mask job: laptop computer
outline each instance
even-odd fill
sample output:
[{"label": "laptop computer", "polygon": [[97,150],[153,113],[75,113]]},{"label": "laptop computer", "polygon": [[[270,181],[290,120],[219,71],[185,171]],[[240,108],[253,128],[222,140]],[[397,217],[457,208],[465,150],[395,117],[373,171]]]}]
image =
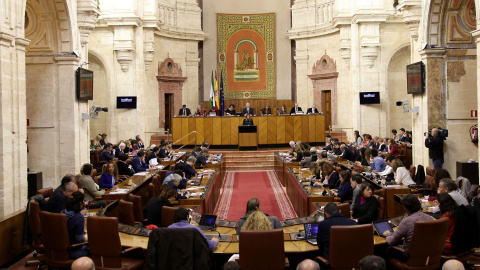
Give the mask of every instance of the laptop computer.
[{"label": "laptop computer", "polygon": [[217,217],[216,215],[208,215],[204,214],[203,216],[202,214],[198,227],[202,230],[208,230],[214,227]]},{"label": "laptop computer", "polygon": [[305,237],[306,241],[311,244],[313,245],[317,245],[317,239],[318,227],[318,223],[304,223]]},{"label": "laptop computer", "polygon": [[389,222],[385,220],[386,221],[375,221],[374,220],[373,225],[375,229],[375,230],[379,236],[384,236],[383,233],[387,232],[385,231],[389,231],[392,233],[394,232],[392,228],[391,227]]}]

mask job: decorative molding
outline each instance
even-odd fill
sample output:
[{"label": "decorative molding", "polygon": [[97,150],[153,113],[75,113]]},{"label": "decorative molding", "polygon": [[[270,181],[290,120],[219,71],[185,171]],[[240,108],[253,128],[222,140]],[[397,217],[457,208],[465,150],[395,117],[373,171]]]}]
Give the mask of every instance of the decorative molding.
[{"label": "decorative molding", "polygon": [[296,0],[291,9],[292,24],[292,28],[287,32],[287,36],[291,39],[298,39],[316,37],[331,34],[339,31],[334,27],[335,0],[304,1],[300,1]]},{"label": "decorative molding", "polygon": [[351,51],[351,26],[349,25],[341,25],[343,26],[339,26],[340,32],[340,46],[339,50],[341,51],[341,56],[344,61],[346,65],[347,69],[350,69]]},{"label": "decorative molding", "polygon": [[419,32],[418,34],[420,22],[422,18],[422,9],[420,0],[401,0],[399,4],[396,8],[402,13],[403,17],[403,21],[409,26],[412,39],[418,40]]},{"label": "decorative molding", "polygon": [[7,47],[11,47],[15,46],[15,36],[8,33],[0,32],[0,46]]},{"label": "decorative molding", "polygon": [[143,50],[144,56],[145,70],[148,71],[151,63],[153,62],[155,53],[154,46],[154,34],[153,29],[145,29],[144,27],[144,52]]},{"label": "decorative molding", "polygon": [[362,23],[359,28],[361,34],[360,43],[361,50],[360,52],[361,56],[365,63],[367,67],[372,68],[374,65],[374,63],[379,54],[381,45],[380,40],[380,22],[369,22],[367,23]]},{"label": "decorative molding", "polygon": [[95,27],[95,24],[100,13],[99,6],[99,0],[77,0],[77,22],[80,34],[80,38],[81,46],[84,47],[88,43],[88,39],[91,32]]},{"label": "decorative molding", "polygon": [[130,64],[133,60],[134,53],[134,49],[119,49],[114,51],[116,52],[116,57],[117,61],[120,65],[123,72],[127,72],[129,70],[129,66]]}]

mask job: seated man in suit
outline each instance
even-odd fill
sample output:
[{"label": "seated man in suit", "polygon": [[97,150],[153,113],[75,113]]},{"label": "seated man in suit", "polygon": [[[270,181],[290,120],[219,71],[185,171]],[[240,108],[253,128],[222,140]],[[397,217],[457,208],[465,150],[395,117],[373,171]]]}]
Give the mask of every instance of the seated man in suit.
[{"label": "seated man in suit", "polygon": [[164,143],[161,143],[159,151],[158,150],[157,158],[166,158],[167,156],[165,148],[166,148],[168,143],[166,142],[162,142]]},{"label": "seated man in suit", "polygon": [[99,160],[107,162],[115,159],[115,149],[114,151],[113,146],[111,143],[107,143],[102,151],[99,156]]},{"label": "seated man in suit", "polygon": [[329,260],[330,236],[330,228],[335,225],[358,225],[357,222],[349,218],[344,217],[339,211],[338,207],[335,203],[331,202],[325,206],[324,210],[325,216],[325,220],[321,221],[318,225],[317,240],[318,247],[323,258]]},{"label": "seated man in suit", "polygon": [[242,114],[244,117],[247,113],[251,115],[254,115],[254,112],[253,108],[250,108],[250,103],[246,103],[245,107],[242,112]]},{"label": "seated man in suit", "polygon": [[317,109],[315,104],[313,104],[312,107],[307,109],[307,114],[318,113],[319,113],[318,109]]},{"label": "seated man in suit", "polygon": [[121,142],[123,143],[121,143],[116,147],[114,148],[115,152],[115,157],[118,158],[120,154],[123,154],[125,149],[125,145],[126,147],[125,143]]},{"label": "seated man in suit", "polygon": [[132,159],[130,163],[131,164],[134,171],[137,172],[141,172],[146,171],[149,169],[149,165],[145,162],[145,152],[142,150],[141,150],[137,152],[137,156]]},{"label": "seated man in suit", "polygon": [[91,201],[95,200],[96,197],[98,197],[102,196],[105,192],[104,190],[99,190],[99,186],[95,183],[92,177],[93,168],[94,167],[90,164],[87,163],[82,165],[81,172],[81,176],[79,180],[78,186],[84,188],[85,200],[90,200]]},{"label": "seated man in suit", "polygon": [[208,150],[204,149],[206,150],[202,150],[201,154],[196,156],[195,169],[200,169],[206,165],[207,164],[211,164],[211,158],[208,157]]},{"label": "seated man in suit", "polygon": [[[159,154],[160,148],[156,146],[154,147],[153,147],[152,151],[146,159],[145,162],[148,164],[150,164],[150,160],[155,159],[157,159],[157,155]],[[156,163],[157,164],[158,164],[158,160]],[[153,163],[155,164],[155,162]]]},{"label": "seated man in suit", "polygon": [[339,157],[343,158],[345,160],[351,161],[355,161],[355,157],[351,150],[344,144],[341,144],[340,149],[342,153],[341,154]]},{"label": "seated man in suit", "polygon": [[197,158],[192,156],[190,156],[187,160],[185,164],[185,171],[184,169],[185,174],[185,178],[188,179],[189,179],[197,175],[197,173],[194,169],[194,165],[196,162]]},{"label": "seated man in suit", "polygon": [[298,107],[298,103],[296,102],[295,101],[295,106],[293,107],[292,108],[290,112],[290,114],[295,114],[299,112],[303,112],[301,107]]},{"label": "seated man in suit", "polygon": [[187,108],[185,104],[181,107],[183,108],[179,110],[179,114],[177,115],[182,116],[190,116],[191,114],[191,112],[189,108]]},{"label": "seated man in suit", "polygon": [[265,107],[265,108],[262,109],[262,115],[272,115],[272,113],[270,105],[267,103]]},{"label": "seated man in suit", "polygon": [[[65,209],[67,200],[72,194],[74,192],[78,191],[78,186],[72,181],[65,184],[64,188],[61,192],[57,193],[53,193],[51,197],[49,199],[45,204],[43,210],[47,212],[54,213],[59,213],[63,210]],[[67,177],[71,177],[72,176],[67,175],[63,178]]]}]

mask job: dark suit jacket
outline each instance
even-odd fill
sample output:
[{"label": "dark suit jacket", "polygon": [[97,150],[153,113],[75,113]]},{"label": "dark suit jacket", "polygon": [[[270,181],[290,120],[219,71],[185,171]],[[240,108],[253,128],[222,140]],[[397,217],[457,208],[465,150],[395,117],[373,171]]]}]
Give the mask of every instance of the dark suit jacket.
[{"label": "dark suit jacket", "polygon": [[246,117],[243,121],[243,125],[246,126],[253,126],[253,119],[249,118],[251,119],[247,120]]},{"label": "dark suit jacket", "polygon": [[108,161],[106,162],[113,160],[114,160],[115,156],[116,155],[110,152],[106,149],[105,149],[103,150],[102,151],[99,156],[99,160],[102,161]]},{"label": "dark suit jacket", "polygon": [[243,114],[244,116],[248,113],[251,113],[249,114],[254,115],[254,109],[250,107],[251,108],[244,108],[242,112],[242,116]]},{"label": "dark suit jacket", "polygon": [[263,110],[262,108],[262,113],[265,115],[271,115],[272,113],[271,108],[264,108]]},{"label": "dark suit jacket", "polygon": [[194,165],[196,169],[200,169],[201,168],[207,164],[206,161],[205,157],[202,155],[197,155],[196,157],[197,159],[195,165]]},{"label": "dark suit jacket", "polygon": [[125,151],[121,151],[119,147],[115,147],[114,150],[115,148],[115,157],[118,158],[120,154],[123,154],[124,152]]},{"label": "dark suit jacket", "polygon": [[442,160],[444,159],[443,146],[443,139],[438,136],[434,136],[436,137],[426,138],[425,141],[425,146],[430,149],[429,150],[429,158],[433,160]]},{"label": "dark suit jacket", "polygon": [[133,174],[133,172],[124,161],[119,160],[117,163],[117,164],[119,175],[127,175],[132,176]]},{"label": "dark suit jacket", "polygon": [[331,189],[337,188],[336,187],[340,181],[339,178],[340,180],[340,178],[337,172],[335,170],[331,175],[328,182],[328,187]]},{"label": "dark suit jacket", "polygon": [[358,218],[358,223],[361,224],[367,224],[377,220],[378,214],[378,207],[379,207],[377,199],[372,195],[364,204],[360,205],[361,198],[361,194],[358,194],[356,199],[355,200],[355,204],[353,210],[353,218]]},{"label": "dark suit jacket", "polygon": [[152,159],[157,158],[157,154],[156,156],[155,152],[151,152],[147,158],[145,160],[146,163],[149,164],[149,161]]},{"label": "dark suit jacket", "polygon": [[185,178],[188,179],[189,179],[197,174],[193,168],[192,168],[190,164],[186,163],[185,164]]},{"label": "dark suit jacket", "polygon": [[308,108],[307,110],[307,114],[314,113],[319,113],[318,109],[316,107],[315,109],[312,113],[312,108]]},{"label": "dark suit jacket", "polygon": [[150,166],[143,161],[142,162],[138,156],[137,156],[133,158],[130,163],[132,166],[134,171],[136,172],[140,172],[147,171],[149,167]]},{"label": "dark suit jacket", "polygon": [[165,158],[167,157],[165,149],[160,149],[159,154],[156,156],[159,158]]},{"label": "dark suit jacket", "polygon": [[324,220],[319,223],[318,228],[317,241],[319,250],[323,257],[328,260],[329,258],[330,236],[330,230],[332,226],[339,225],[343,226],[354,225],[359,225],[353,220],[345,217],[340,213],[334,213],[329,218]]},{"label": "dark suit jacket", "polygon": [[355,159],[354,155],[353,155],[352,151],[347,148],[346,148],[344,152],[342,153],[340,157],[347,160],[352,161],[356,160]]},{"label": "dark suit jacket", "polygon": [[147,220],[144,224],[146,225],[153,224],[157,226],[157,227],[161,227],[161,216],[163,206],[172,206],[171,204],[167,202],[163,202],[159,201],[159,197],[157,196],[153,196],[144,207],[143,210],[143,214],[145,219],[147,219]]},{"label": "dark suit jacket", "polygon": [[[191,112],[189,108],[184,109],[186,110],[186,114],[185,114],[186,116],[190,116],[191,114]],[[179,114],[178,115],[180,116],[185,115],[183,113],[183,108],[179,110]]]},{"label": "dark suit jacket", "polygon": [[[295,107],[292,107],[291,112],[290,110],[290,114],[296,113],[295,112]],[[298,107],[298,111],[302,111],[301,107]]]}]

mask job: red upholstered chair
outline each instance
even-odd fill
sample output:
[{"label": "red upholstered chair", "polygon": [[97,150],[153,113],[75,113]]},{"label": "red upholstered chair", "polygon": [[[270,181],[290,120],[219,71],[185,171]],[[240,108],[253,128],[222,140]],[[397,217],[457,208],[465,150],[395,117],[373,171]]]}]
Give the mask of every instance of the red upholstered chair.
[{"label": "red upholstered chair", "polygon": [[437,187],[435,183],[435,171],[433,167],[426,167],[425,170],[426,173],[425,178],[425,184],[429,184],[431,186],[428,188],[423,188],[419,189],[419,191],[426,195],[430,195],[434,196],[436,195]]},{"label": "red upholstered chair", "polygon": [[142,248],[138,247],[132,247],[128,248],[121,245],[118,229],[118,220],[113,217],[104,217],[91,216],[87,217],[90,256],[95,264],[95,268],[100,270],[105,269],[142,269],[144,264],[144,252]]},{"label": "red upholstered chair", "polygon": [[48,188],[44,188],[37,190],[36,194],[38,195],[39,194],[43,195],[43,196],[45,199],[50,197],[53,193],[53,191],[54,191],[52,187],[46,187]]},{"label": "red upholstered chair", "polygon": [[161,223],[162,227],[167,227],[172,224],[174,223],[173,217],[174,215],[175,210],[179,209],[177,208],[179,207],[175,207],[163,206],[162,209],[162,218]]},{"label": "red upholstered chair", "polygon": [[[69,237],[67,229],[67,217],[65,214],[55,213],[51,213],[43,211],[39,213],[41,225],[41,240],[44,246],[45,254],[42,259],[49,267],[58,268],[70,268],[74,260],[70,259],[68,250],[71,247],[69,243]],[[73,245],[76,246],[83,245],[87,243],[84,243]],[[118,228],[115,228],[115,232],[117,232]]]},{"label": "red upholstered chair", "polygon": [[416,172],[416,167],[414,165],[410,165],[409,172],[412,179],[415,180]]},{"label": "red upholstered chair", "polygon": [[[31,247],[34,251],[33,257],[37,257],[39,253],[40,254],[44,254],[45,250],[41,240],[41,227],[40,214],[41,210],[39,204],[34,201],[30,201],[28,211],[29,209],[28,215],[30,231],[32,235],[32,243]],[[39,263],[43,256],[40,256],[37,261],[28,261],[24,264],[27,268],[30,264]]]},{"label": "red upholstered chair", "polygon": [[143,210],[142,201],[141,196],[133,195],[134,194],[129,194],[128,196],[128,200],[133,203],[133,212],[135,221],[140,223],[144,221]]},{"label": "red upholstered chair", "polygon": [[[416,222],[414,226],[413,234],[408,249],[408,258],[406,262],[400,260],[393,257],[387,258],[388,264],[397,269],[438,269],[440,266],[441,256],[443,252],[448,230],[449,219],[447,218],[437,220]],[[391,248],[401,252],[405,252],[405,250],[395,246],[391,246],[387,252],[388,253]]]},{"label": "red upholstered chair", "polygon": [[345,203],[338,205],[338,207],[340,211],[344,217],[351,218],[350,204],[348,203]]},{"label": "red upholstered chair", "polygon": [[253,269],[285,269],[284,237],[282,229],[273,229],[275,230],[261,231],[249,231],[241,230],[239,233],[239,246],[240,264],[241,268],[246,270]]},{"label": "red upholstered chair", "polygon": [[377,220],[386,220],[387,218],[387,213],[386,202],[385,198],[377,195],[374,195],[377,199],[379,207],[378,216],[377,215]]},{"label": "red upholstered chair", "polygon": [[127,202],[122,199],[118,201],[119,209],[119,215],[118,220],[120,223],[132,226],[136,225],[135,224],[135,220],[134,216],[133,203],[131,202]]},{"label": "red upholstered chair", "polygon": [[149,183],[148,187],[149,197],[150,198],[155,197],[153,196],[158,196],[158,194],[156,194],[156,192],[155,185],[153,183]]},{"label": "red upholstered chair", "polygon": [[330,269],[359,269],[359,261],[363,258],[369,255],[373,255],[374,250],[373,233],[373,224],[364,224],[366,225],[344,226],[332,226],[330,233],[330,248],[329,261],[319,255],[316,260],[330,267]]}]

